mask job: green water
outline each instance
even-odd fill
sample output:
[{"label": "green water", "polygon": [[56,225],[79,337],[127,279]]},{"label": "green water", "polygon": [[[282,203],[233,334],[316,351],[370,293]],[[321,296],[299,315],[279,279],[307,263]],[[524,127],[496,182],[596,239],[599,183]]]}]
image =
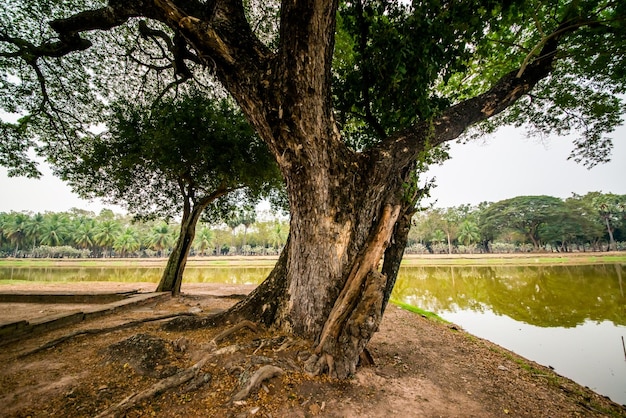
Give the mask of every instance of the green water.
[{"label": "green water", "polygon": [[554,266],[441,267],[410,267],[401,269],[392,298],[436,313],[443,318],[459,325],[470,333],[493,342],[531,360],[554,368],[556,372],[609,397],[616,402],[626,405],[626,354],[621,340],[626,337],[626,266],[621,264],[598,265]]},{"label": "green water", "polygon": [[[0,283],[5,280],[14,281],[70,282],[110,281],[115,282],[146,282],[158,284],[163,270],[162,267],[36,267],[2,267],[0,271]],[[238,284],[257,284],[270,273],[271,268],[263,267],[187,267],[184,274],[183,285],[184,291],[184,283],[215,283]]]},{"label": "green water", "polygon": [[479,311],[489,310],[497,315],[505,315],[517,321],[541,327],[574,327],[588,321],[609,321],[617,325],[626,325],[626,267],[619,264],[604,264],[600,265],[550,266],[445,267],[408,267],[402,269],[393,291],[392,298],[438,313],[464,310]]},{"label": "green water", "polygon": [[[626,360],[620,337],[626,338],[626,264],[606,264],[565,266],[402,267],[391,298],[437,313],[442,318],[455,323],[476,336],[487,339],[538,363],[554,367],[556,372],[609,397],[619,403],[626,404]],[[8,281],[49,281],[78,282],[101,281],[158,283],[162,269],[151,267],[0,267],[0,283]],[[263,267],[188,267],[185,272],[184,283],[256,284],[268,275],[271,269]]]}]

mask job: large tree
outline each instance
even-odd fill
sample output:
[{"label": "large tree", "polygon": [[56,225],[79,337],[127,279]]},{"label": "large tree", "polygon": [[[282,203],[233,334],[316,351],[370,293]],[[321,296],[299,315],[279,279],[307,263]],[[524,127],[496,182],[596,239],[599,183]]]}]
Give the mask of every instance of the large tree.
[{"label": "large tree", "polygon": [[496,233],[502,233],[509,229],[519,233],[531,243],[537,252],[542,246],[541,231],[549,226],[556,227],[561,224],[567,213],[564,202],[559,198],[548,196],[519,196],[514,198],[504,200],[491,204],[481,215],[481,228],[486,231],[492,231]]},{"label": "large tree", "polygon": [[203,214],[209,219],[219,220],[235,208],[251,204],[281,187],[280,174],[265,145],[256,135],[243,116],[225,99],[212,99],[194,92],[176,98],[162,100],[148,109],[134,103],[118,102],[112,105],[106,131],[96,135],[89,135],[76,142],[70,153],[56,151],[51,157],[56,171],[79,195],[87,198],[100,197],[108,202],[124,206],[129,212],[139,218],[180,217],[181,227],[156,291],[168,291],[179,295],[187,259],[194,240],[197,223]]},{"label": "large tree", "polygon": [[[7,142],[2,163],[18,167],[27,146],[33,142],[28,126],[39,126],[43,142],[60,135],[68,144],[88,119],[98,118],[97,104],[111,87],[104,81],[115,76],[126,77],[126,90],[159,87],[166,89],[208,69],[236,101],[272,153],[286,181],[291,214],[289,240],[272,273],[250,296],[230,311],[291,332],[310,341],[314,353],[308,363],[312,371],[328,370],[332,376],[346,377],[355,370],[360,354],[377,328],[397,274],[415,204],[421,192],[414,179],[415,170],[432,148],[456,139],[474,125],[488,132],[503,123],[532,123],[532,129],[562,133],[579,127],[583,134],[576,142],[573,158],[591,162],[607,160],[611,142],[602,135],[619,124],[623,107],[617,94],[624,92],[626,39],[624,24],[626,5],[621,1],[517,1],[500,3],[488,0],[401,2],[359,0],[340,4],[337,0],[284,0],[277,6],[278,18],[255,15],[254,3],[241,0],[110,0],[105,4],[80,1],[62,3],[10,0],[0,31],[2,65],[4,69],[3,107],[24,116],[17,125],[3,125]],[[119,59],[146,64],[141,71],[118,70]],[[172,68],[177,79],[149,78],[148,72]],[[257,28],[276,28],[276,33],[259,32]],[[150,41],[159,48],[146,48]]]}]

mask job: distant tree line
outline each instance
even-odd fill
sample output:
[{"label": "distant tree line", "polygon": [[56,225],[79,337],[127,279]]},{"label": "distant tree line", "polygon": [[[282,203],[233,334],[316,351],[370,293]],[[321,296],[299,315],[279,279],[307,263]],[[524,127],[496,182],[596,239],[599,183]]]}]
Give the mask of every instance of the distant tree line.
[{"label": "distant tree line", "polygon": [[[548,196],[521,196],[492,203],[482,203],[476,206],[463,205],[449,208],[430,208],[417,213],[414,217],[406,252],[415,254],[438,253],[503,253],[547,251],[568,252],[626,250],[626,195],[592,192],[583,196],[577,195],[564,199]],[[130,216],[123,216],[104,209],[97,217],[93,212],[73,209],[62,213],[36,213],[0,212],[0,257],[74,258],[101,257],[167,257],[172,250],[180,229],[179,224],[162,220],[136,221]],[[277,255],[285,244],[288,233],[288,222],[276,216],[265,216],[261,222],[254,211],[239,210],[234,212],[220,224],[199,223],[191,251],[191,256],[232,255]]]},{"label": "distant tree line", "polygon": [[[98,216],[89,211],[74,209],[66,212],[57,213],[49,212],[44,213],[0,212],[0,257],[72,258],[137,257],[167,257],[172,250],[180,230],[180,224],[163,220],[135,221],[133,217],[116,214],[109,210],[103,210]],[[228,218],[227,222],[217,225],[199,222],[190,255],[208,256],[213,255],[277,255],[285,244],[288,231],[287,221],[274,216],[262,221],[256,219],[256,214],[243,211],[236,211]]]},{"label": "distant tree line", "polygon": [[501,253],[549,251],[556,252],[568,252],[626,250],[626,195],[596,192],[591,192],[583,196],[577,195],[564,199],[548,196],[520,196],[493,203],[482,203],[477,206],[464,205],[442,209],[431,209],[420,212],[414,216],[406,253]]}]

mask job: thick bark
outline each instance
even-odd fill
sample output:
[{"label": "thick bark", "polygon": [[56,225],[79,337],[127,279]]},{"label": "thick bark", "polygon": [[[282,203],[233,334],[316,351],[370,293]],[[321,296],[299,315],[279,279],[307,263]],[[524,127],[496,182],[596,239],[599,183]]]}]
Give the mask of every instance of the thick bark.
[{"label": "thick bark", "polygon": [[377,271],[378,264],[384,252],[393,232],[393,228],[400,212],[400,206],[392,206],[386,205],[383,210],[381,218],[362,251],[354,261],[345,283],[324,325],[315,354],[318,358],[313,360],[323,369],[328,368],[329,373],[333,376],[344,377],[354,374],[359,357],[365,346],[376,330],[382,318],[383,293],[386,287],[387,277]]},{"label": "thick bark", "polygon": [[288,237],[286,246],[281,253],[272,271],[265,280],[250,293],[247,298],[243,300],[230,309],[228,313],[228,317],[245,317],[268,326],[272,326],[276,322],[280,304],[284,302],[284,298],[287,286],[287,261],[289,257],[289,247],[290,237]]},{"label": "thick bark", "polygon": [[391,243],[385,252],[383,265],[381,272],[387,277],[387,281],[383,296],[382,311],[384,312],[392,293],[400,268],[401,263],[408,240],[408,236],[410,231],[412,218],[416,211],[414,202],[407,202],[403,208],[403,210],[397,221]]}]

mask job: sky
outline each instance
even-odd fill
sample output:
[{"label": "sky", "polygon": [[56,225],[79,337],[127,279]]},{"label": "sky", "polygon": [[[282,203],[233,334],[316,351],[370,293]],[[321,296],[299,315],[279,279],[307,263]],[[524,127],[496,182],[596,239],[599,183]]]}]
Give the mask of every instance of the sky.
[{"label": "sky", "polygon": [[[601,191],[605,193],[626,194],[626,126],[622,126],[612,133],[614,148],[611,162],[589,169],[567,158],[573,146],[571,140],[565,137],[546,138],[542,142],[535,138],[527,138],[521,129],[503,128],[486,139],[466,144],[452,143],[450,152],[451,159],[432,169],[425,175],[429,178],[436,178],[437,187],[431,192],[432,198],[427,202],[436,202],[434,206],[443,208],[466,204],[475,205],[484,201],[492,202],[523,195],[548,195],[561,198],[571,197],[572,193],[583,194],[592,191]],[[125,213],[122,208],[104,204],[100,201],[86,201],[73,194],[69,187],[52,175],[49,169],[42,167],[43,179],[9,178],[5,169],[0,168],[0,212],[20,211],[43,212],[47,211],[56,212],[65,211],[75,207],[99,213],[102,208],[109,208],[118,213]]]},{"label": "sky", "polygon": [[452,144],[450,152],[451,159],[428,171],[427,176],[436,178],[437,187],[431,193],[432,201],[436,200],[436,206],[444,208],[464,204],[476,205],[485,201],[494,202],[522,195],[547,195],[562,198],[572,197],[572,192],[581,195],[594,191],[600,191],[605,193],[626,194],[626,126],[622,125],[609,135],[613,140],[614,146],[610,162],[588,169],[581,164],[567,158],[574,147],[572,143],[573,137],[551,137],[541,140],[535,137],[527,137],[524,130],[507,127],[500,130],[484,140],[466,144]]}]

